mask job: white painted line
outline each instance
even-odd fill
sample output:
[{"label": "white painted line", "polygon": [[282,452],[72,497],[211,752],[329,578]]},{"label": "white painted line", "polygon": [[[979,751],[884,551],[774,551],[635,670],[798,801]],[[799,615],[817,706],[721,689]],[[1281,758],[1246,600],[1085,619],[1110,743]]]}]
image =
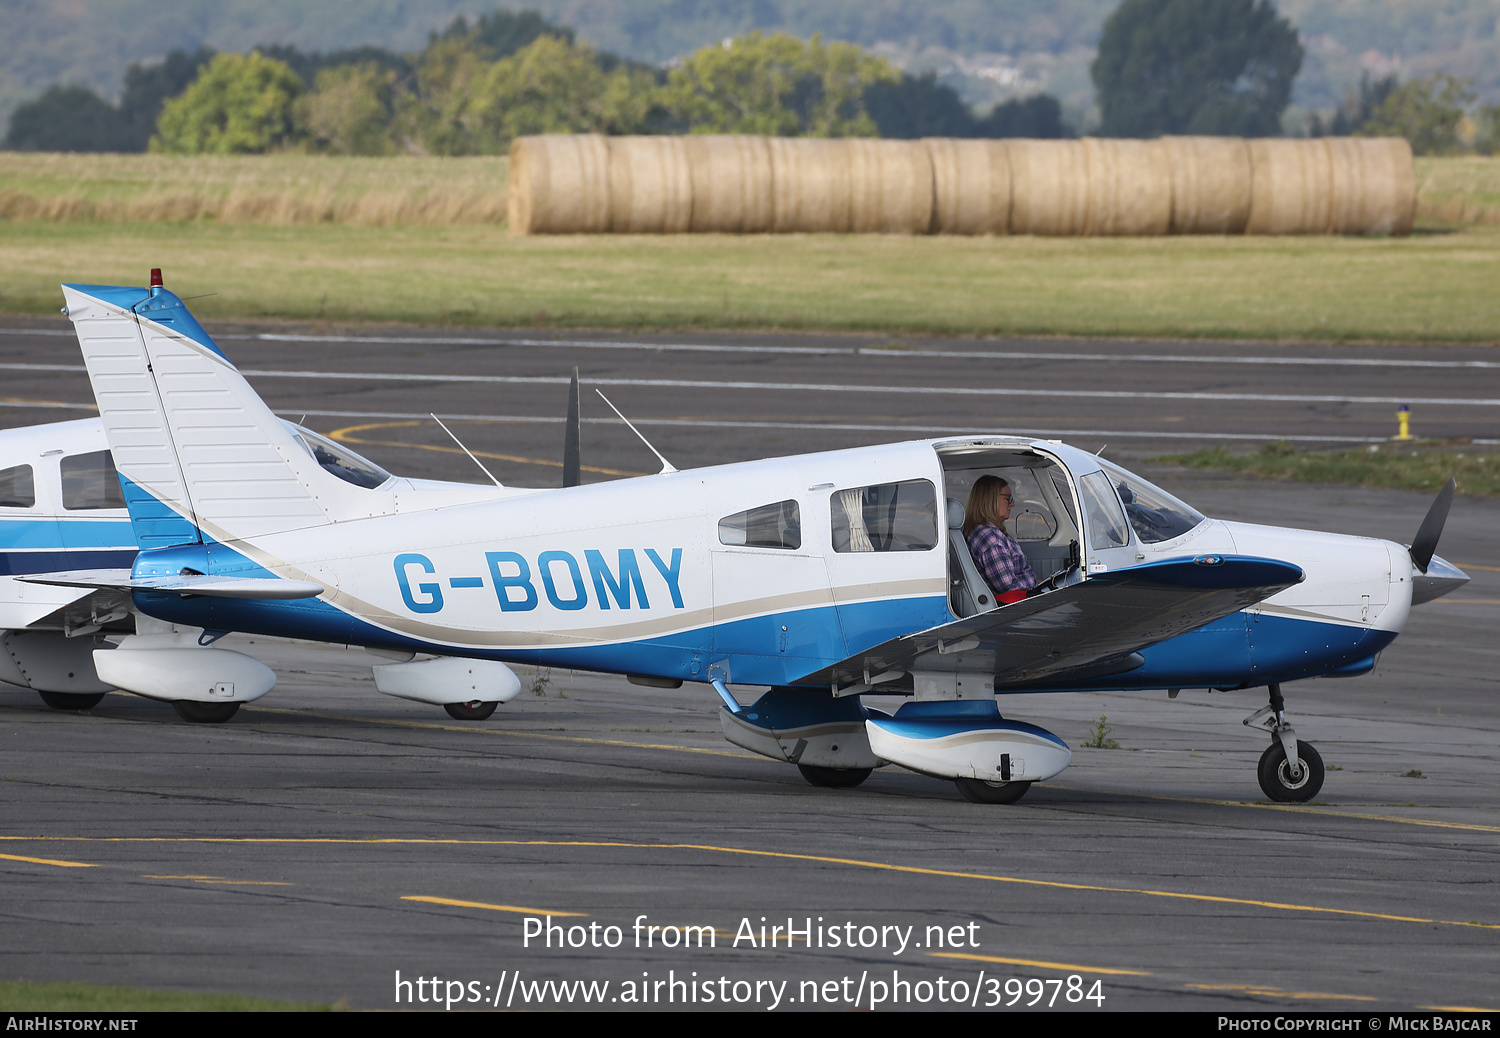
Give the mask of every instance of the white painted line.
[{"label": "white painted line", "polygon": [[264,332],[252,338],[269,341],[371,344],[459,345],[726,353],[753,353],[921,358],[931,357],[1000,360],[1041,360],[1079,362],[1125,361],[1181,364],[1188,363],[1263,365],[1498,369],[1500,361],[1442,361],[1391,359],[1243,356],[1223,357],[1194,354],[1100,353],[977,350],[971,351],[868,347],[833,347],[664,343],[578,340],[544,340],[513,338],[303,336]]},{"label": "white painted line", "polygon": [[[1500,398],[1462,398],[1440,397],[1318,395],[1162,391],[1158,392],[1014,387],[932,387],[782,382],[601,378],[583,377],[580,383],[597,386],[763,391],[782,392],[791,391],[1016,398],[1067,398],[1373,404],[1392,404],[1500,407]],[[531,385],[568,385],[571,378],[560,376],[515,376],[464,374],[423,374],[372,372],[326,372],[277,369],[239,369],[245,377],[325,381],[329,380],[416,383],[473,383]],[[0,363],[0,370],[85,371],[81,365],[39,365]]]},{"label": "white painted line", "polygon": [[[1090,429],[1000,428],[981,429],[970,426],[943,426],[849,423],[816,423],[683,419],[647,419],[638,419],[636,424],[657,427],[693,427],[897,433],[917,438],[954,435],[1013,436],[1039,439],[1089,436],[1205,440],[1265,441],[1284,440],[1295,442],[1363,444],[1388,442],[1385,437],[1320,436],[1283,435],[1279,433],[1212,433],[1096,430]],[[277,413],[336,418],[379,418],[401,420],[421,420],[430,417],[427,413],[326,411],[295,409]],[[446,420],[501,423],[564,424],[564,417],[466,414],[441,414]],[[584,424],[621,425],[617,418],[583,418]],[[1470,440],[1475,444],[1492,444],[1499,440]]]},{"label": "white painted line", "polygon": [[[1281,432],[1253,433],[1152,431],[1148,430],[1107,430],[1064,428],[977,428],[973,427],[858,423],[824,423],[642,418],[636,424],[658,427],[692,427],[897,433],[917,438],[952,435],[1013,436],[1040,438],[1090,437],[1259,442],[1278,440],[1305,443],[1362,444],[1388,442],[1386,437],[1287,435]],[[284,416],[426,420],[431,416],[426,412],[376,412],[295,408],[274,412]],[[563,424],[565,417],[443,413],[444,420],[524,424]],[[97,413],[95,405],[40,401],[36,402],[0,400],[0,408],[77,410]],[[583,418],[585,424],[616,425],[623,424],[613,418]],[[1493,445],[1500,442],[1494,439],[1471,439],[1474,445]]]},{"label": "white painted line", "polygon": [[[999,360],[1035,360],[1090,363],[1122,361],[1147,363],[1450,369],[1500,369],[1500,360],[1429,360],[1362,358],[1245,356],[1207,356],[1199,354],[1097,353],[1007,350],[932,350],[876,347],[738,345],[503,338],[368,336],[328,336],[261,333],[249,336],[225,335],[218,337],[230,341],[266,341],[320,343],[491,346],[722,353],[830,355],[908,358],[945,358]],[[0,334],[73,337],[72,330],[0,328]],[[1236,344],[1213,340],[1208,345],[1231,346]],[[1489,349],[1456,344],[1450,348]],[[1375,348],[1412,348],[1395,345]]]},{"label": "white painted line", "polygon": [[0,400],[0,407],[31,409],[54,409],[87,411],[97,414],[98,408],[94,405],[88,404],[47,401]]},{"label": "white painted line", "polygon": [[863,351],[858,347],[794,347],[738,345],[635,343],[629,342],[579,340],[544,340],[509,338],[478,338],[310,336],[264,333],[247,338],[269,341],[365,344],[461,345],[553,348],[557,347],[620,350],[794,354],[823,355],[853,355]]},{"label": "white painted line", "polygon": [[[596,386],[762,391],[783,392],[792,391],[1017,398],[1037,397],[1064,398],[1373,404],[1412,404],[1446,406],[1500,406],[1500,398],[1439,398],[1400,396],[1362,397],[1358,396],[1188,392],[1157,392],[1009,387],[938,387],[662,379],[581,378],[580,383]],[[505,376],[338,372],[334,373],[269,369],[241,369],[241,374],[250,377],[327,380],[509,384],[526,385],[569,385],[571,378],[559,376]]]}]

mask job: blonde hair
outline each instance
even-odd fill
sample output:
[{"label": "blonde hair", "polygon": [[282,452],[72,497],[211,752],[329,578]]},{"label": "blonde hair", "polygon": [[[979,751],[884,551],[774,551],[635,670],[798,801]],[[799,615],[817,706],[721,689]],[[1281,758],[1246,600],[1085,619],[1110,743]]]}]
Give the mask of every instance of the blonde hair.
[{"label": "blonde hair", "polygon": [[962,532],[966,538],[977,528],[988,525],[997,527],[1006,533],[1003,521],[999,517],[1002,492],[1010,486],[1006,480],[992,475],[984,475],[977,480],[971,489],[966,506]]}]

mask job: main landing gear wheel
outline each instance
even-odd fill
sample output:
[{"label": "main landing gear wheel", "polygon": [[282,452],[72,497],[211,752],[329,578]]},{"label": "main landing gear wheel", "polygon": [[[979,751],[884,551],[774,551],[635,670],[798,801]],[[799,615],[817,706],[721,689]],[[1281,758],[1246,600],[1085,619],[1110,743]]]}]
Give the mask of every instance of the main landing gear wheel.
[{"label": "main landing gear wheel", "polygon": [[457,720],[480,721],[487,719],[493,714],[498,704],[494,702],[482,702],[477,701],[468,703],[457,703],[445,704],[444,708],[449,716]]},{"label": "main landing gear wheel", "polygon": [[1300,777],[1292,779],[1291,770],[1284,748],[1279,740],[1274,740],[1261,756],[1258,767],[1258,777],[1261,788],[1270,800],[1285,803],[1304,803],[1313,799],[1321,789],[1325,775],[1325,768],[1320,756],[1311,744],[1301,741],[1297,743],[1300,766]]},{"label": "main landing gear wheel", "polygon": [[866,768],[862,769],[856,768],[844,769],[798,764],[798,768],[803,777],[812,785],[825,788],[853,788],[864,782],[871,774],[873,769]]},{"label": "main landing gear wheel", "polygon": [[97,693],[87,694],[40,691],[39,694],[45,704],[53,709],[62,710],[82,711],[91,709],[99,704],[104,697],[106,693]]},{"label": "main landing gear wheel", "polygon": [[209,703],[185,701],[172,701],[172,706],[182,720],[194,723],[224,723],[231,719],[238,711],[240,704],[236,702],[228,703]]},{"label": "main landing gear wheel", "polygon": [[955,783],[962,795],[970,802],[984,804],[1007,804],[1014,803],[1023,797],[1032,785],[1031,781],[1018,781],[994,783],[972,778],[955,778]]}]

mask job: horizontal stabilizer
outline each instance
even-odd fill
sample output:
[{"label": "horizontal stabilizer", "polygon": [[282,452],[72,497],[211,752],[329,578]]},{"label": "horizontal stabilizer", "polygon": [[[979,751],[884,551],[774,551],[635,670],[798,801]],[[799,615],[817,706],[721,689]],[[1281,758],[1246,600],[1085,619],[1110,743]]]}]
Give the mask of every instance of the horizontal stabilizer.
[{"label": "horizontal stabilizer", "polygon": [[326,589],[318,583],[275,578],[250,578],[188,574],[133,577],[130,570],[120,569],[34,574],[16,578],[31,583],[65,587],[168,593],[244,599],[277,600],[311,598],[323,594]]},{"label": "horizontal stabilizer", "polygon": [[1245,608],[1304,580],[1304,572],[1296,565],[1264,558],[1213,555],[1159,562],[1093,575],[1081,582],[918,633],[895,638],[800,679],[795,683],[858,686],[869,675],[900,671],[993,675],[996,687],[1034,684],[1046,680],[1064,681],[1130,670],[1139,665],[1131,654]]}]

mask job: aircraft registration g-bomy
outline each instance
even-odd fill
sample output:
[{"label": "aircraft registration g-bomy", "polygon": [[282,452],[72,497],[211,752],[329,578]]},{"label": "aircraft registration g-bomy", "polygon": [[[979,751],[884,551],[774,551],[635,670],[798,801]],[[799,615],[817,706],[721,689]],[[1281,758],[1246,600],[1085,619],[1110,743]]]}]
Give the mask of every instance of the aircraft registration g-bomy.
[{"label": "aircraft registration g-bomy", "polygon": [[[733,743],[796,766],[815,786],[853,786],[887,763],[949,780],[974,802],[1010,803],[1069,764],[1070,748],[1047,729],[1001,716],[996,700],[1012,692],[1268,688],[1270,702],[1245,721],[1271,733],[1257,776],[1272,800],[1308,801],[1323,783],[1322,760],[1286,720],[1281,685],[1300,678],[1363,675],[1403,628],[1411,607],[1459,587],[1468,577],[1433,554],[1454,488],[1444,488],[1410,548],[1390,541],[1213,520],[1117,465],[1055,441],[992,435],[961,436],[735,464],[546,490],[403,480],[275,416],[155,272],[152,287],[63,286],[103,422],[91,449],[115,465],[132,542],[99,532],[97,565],[27,566],[28,626],[48,617],[52,631],[12,631],[10,641],[33,640],[33,665],[174,703],[187,719],[222,720],[275,684],[264,664],[211,643],[232,631],[361,645],[392,660],[374,668],[379,689],[481,718],[520,688],[506,662],[617,673],[646,686],[711,685],[721,699],[723,733]],[[1016,500],[1011,529],[1044,586],[1020,601],[996,603],[958,530],[970,486],[986,473],[1007,479]],[[865,694],[907,696],[893,715],[862,703]],[[730,686],[767,687],[747,706]],[[132,614],[135,630],[93,643]],[[0,501],[0,520],[21,506]]]}]

